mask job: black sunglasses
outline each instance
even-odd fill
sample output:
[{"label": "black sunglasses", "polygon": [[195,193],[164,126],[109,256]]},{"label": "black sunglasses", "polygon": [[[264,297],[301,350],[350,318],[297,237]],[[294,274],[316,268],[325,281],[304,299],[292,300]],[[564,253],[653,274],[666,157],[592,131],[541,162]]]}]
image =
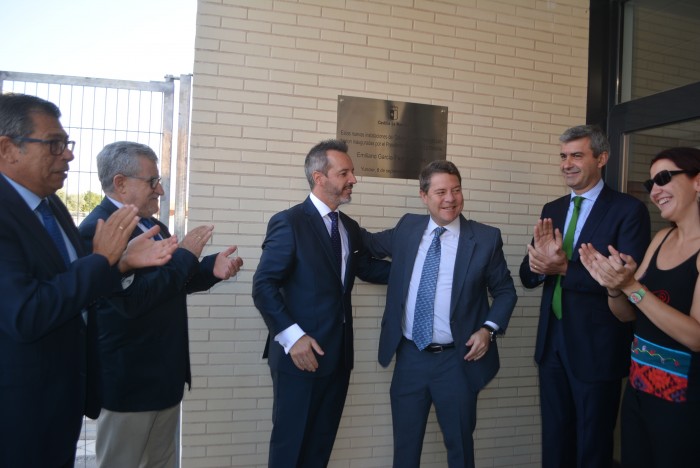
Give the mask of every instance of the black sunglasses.
[{"label": "black sunglasses", "polygon": [[672,177],[679,174],[689,173],[696,172],[691,170],[679,170],[675,171],[663,170],[656,174],[653,178],[648,180],[644,182],[644,186],[647,192],[651,192],[654,184],[660,187],[666,185],[671,181]]}]

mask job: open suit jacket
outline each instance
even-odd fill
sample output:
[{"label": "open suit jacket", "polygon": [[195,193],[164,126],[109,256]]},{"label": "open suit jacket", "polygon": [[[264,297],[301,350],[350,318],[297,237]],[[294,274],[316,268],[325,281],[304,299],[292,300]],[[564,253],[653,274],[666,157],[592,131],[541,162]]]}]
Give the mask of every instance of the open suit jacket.
[{"label": "open suit jacket", "polygon": [[[592,278],[580,261],[579,249],[581,242],[592,243],[595,249],[604,254],[608,255],[608,245],[612,245],[620,251],[630,255],[639,263],[642,259],[650,240],[650,223],[648,211],[642,203],[632,196],[615,191],[605,185],[594,205],[581,231],[568,265],[567,275],[562,278],[562,323],[565,345],[572,371],[579,380],[590,382],[615,380],[627,375],[629,366],[630,327],[616,319],[608,308],[607,291]],[[555,318],[551,310],[552,297],[556,281],[556,275],[548,275],[544,280],[535,353],[535,361],[540,363],[544,354],[547,338],[547,329]],[[544,205],[541,218],[552,218],[554,227],[563,232],[571,196],[567,195]],[[520,278],[525,288],[534,288],[543,282],[540,276],[530,270],[527,254],[520,265]]]},{"label": "open suit jacket", "polygon": [[[471,336],[488,320],[499,325],[499,333],[506,330],[517,299],[512,279],[503,254],[501,237],[499,229],[466,219],[460,214],[460,235],[454,269],[450,313],[451,332],[456,346],[462,350],[454,355],[461,361],[472,391],[478,392],[495,376],[499,368],[498,349],[496,343],[492,343],[483,359],[468,362],[462,359],[467,352],[465,345]],[[430,219],[430,215],[405,214],[394,228],[368,236],[367,240],[371,253],[378,257],[392,256],[392,264],[384,314],[381,325],[378,359],[381,366],[388,366],[403,336],[402,323],[405,312],[407,294],[415,260],[421,239]],[[494,298],[490,306],[488,292]]]},{"label": "open suit jacket", "polygon": [[[349,256],[346,263],[345,282],[341,281],[340,268],[334,259],[329,233],[318,211],[308,197],[303,203],[276,214],[270,219],[259,265],[254,276],[253,299],[269,330],[267,351],[268,363],[272,371],[290,373],[305,377],[329,375],[341,365],[350,370],[353,366],[353,345],[351,293],[356,275],[364,280],[377,283],[386,283],[390,265],[386,262],[372,259],[363,247],[359,225],[353,220],[341,212],[340,219],[347,232],[349,244]],[[325,352],[324,356],[317,356],[319,367],[315,373],[303,372],[296,367],[281,345],[269,340],[296,322],[310,336],[314,338]]]},{"label": "open suit jacket", "polygon": [[84,413],[93,414],[97,406],[87,401],[86,388],[88,373],[88,358],[94,357],[94,349],[88,349],[88,331],[92,329],[92,313],[88,318],[88,328],[81,312],[99,298],[121,289],[121,276],[117,268],[112,268],[104,256],[87,254],[68,211],[55,194],[48,197],[51,208],[79,257],[68,268],[40,220],[11,185],[0,175],[0,313],[0,467],[50,467],[73,460]]},{"label": "open suit jacket", "polygon": [[[178,247],[167,265],[136,270],[131,284],[119,294],[100,302],[96,314],[100,371],[101,407],[112,411],[127,412],[154,411],[172,407],[182,400],[185,383],[191,384],[186,296],[190,293],[208,289],[219,281],[212,273],[216,255],[205,257],[201,262],[189,251]],[[106,197],[80,225],[80,233],[86,243],[91,243],[98,219],[107,219],[118,208]],[[167,226],[152,218],[161,228],[160,234],[165,238],[170,237]],[[142,230],[137,225],[131,238],[141,234]]]}]

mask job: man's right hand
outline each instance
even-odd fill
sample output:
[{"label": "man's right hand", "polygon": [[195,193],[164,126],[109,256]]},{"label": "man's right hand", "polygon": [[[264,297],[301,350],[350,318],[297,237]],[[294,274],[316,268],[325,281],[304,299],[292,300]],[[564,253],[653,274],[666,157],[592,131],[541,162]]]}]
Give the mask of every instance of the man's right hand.
[{"label": "man's right hand", "polygon": [[318,367],[318,362],[315,354],[324,355],[323,351],[319,344],[312,338],[308,335],[304,335],[291,347],[289,354],[297,368],[303,371],[315,372]]},{"label": "man's right hand", "polygon": [[139,220],[136,207],[132,205],[125,205],[112,214],[106,221],[98,220],[95,233],[93,240],[93,253],[106,257],[110,265],[116,264],[120,259],[126,247],[131,235]]}]

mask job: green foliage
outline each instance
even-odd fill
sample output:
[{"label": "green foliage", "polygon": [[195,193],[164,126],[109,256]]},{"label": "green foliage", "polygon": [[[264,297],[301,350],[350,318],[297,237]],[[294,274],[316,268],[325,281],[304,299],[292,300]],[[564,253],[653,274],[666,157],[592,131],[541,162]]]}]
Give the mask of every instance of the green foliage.
[{"label": "green foliage", "polygon": [[82,194],[66,194],[65,189],[61,189],[56,193],[71,213],[81,213],[86,214],[93,210],[101,201],[103,195],[90,191],[88,191]]}]

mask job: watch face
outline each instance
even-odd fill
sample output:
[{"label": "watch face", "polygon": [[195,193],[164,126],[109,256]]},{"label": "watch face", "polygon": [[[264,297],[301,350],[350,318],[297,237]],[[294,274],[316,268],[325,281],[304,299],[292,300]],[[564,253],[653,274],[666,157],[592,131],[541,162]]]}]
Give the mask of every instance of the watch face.
[{"label": "watch face", "polygon": [[628,299],[631,303],[636,304],[640,302],[643,298],[645,294],[645,292],[642,288],[642,290],[634,292],[628,297]]}]

